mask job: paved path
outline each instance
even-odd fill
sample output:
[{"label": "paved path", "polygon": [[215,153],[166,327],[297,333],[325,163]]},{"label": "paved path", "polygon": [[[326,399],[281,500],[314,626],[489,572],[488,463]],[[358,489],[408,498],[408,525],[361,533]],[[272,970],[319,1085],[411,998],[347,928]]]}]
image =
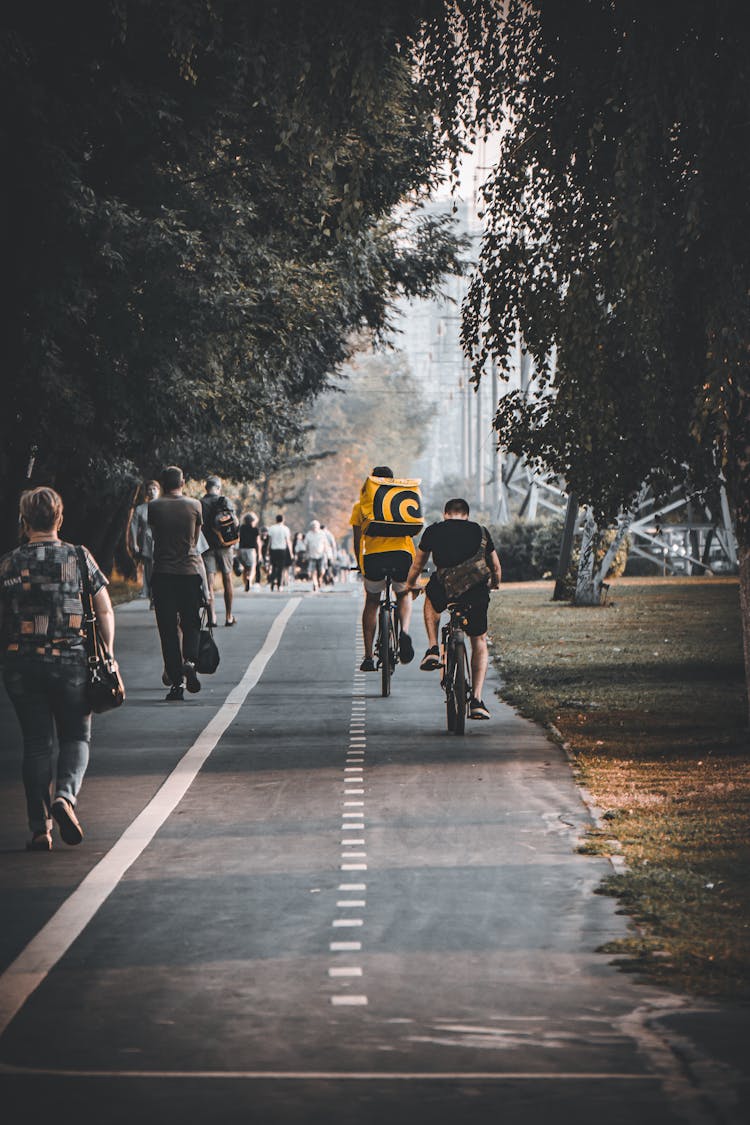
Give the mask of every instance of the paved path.
[{"label": "paved path", "polygon": [[[2,808],[0,858],[3,922],[0,932],[0,1084],[7,1125],[49,1117],[81,1123],[157,1122],[408,1123],[624,1123],[731,1121],[733,1094],[709,1066],[697,1087],[653,1017],[680,1009],[680,1002],[619,973],[596,948],[627,929],[612,900],[594,893],[609,866],[574,849],[589,820],[564,756],[538,729],[495,700],[491,722],[469,724],[464,739],[446,734],[438,680],[412,666],[397,669],[391,699],[380,698],[378,676],[358,674],[360,595],[353,587],[319,594],[239,596],[237,629],[218,629],[222,666],[185,705],[166,705],[153,618],[142,601],[118,610],[118,649],[128,689],[127,706],[96,721],[94,749],[79,808],[87,839],[74,850],[57,841],[52,855],[26,854],[17,731],[5,697],[0,705]],[[418,654],[425,639],[415,626]]]}]

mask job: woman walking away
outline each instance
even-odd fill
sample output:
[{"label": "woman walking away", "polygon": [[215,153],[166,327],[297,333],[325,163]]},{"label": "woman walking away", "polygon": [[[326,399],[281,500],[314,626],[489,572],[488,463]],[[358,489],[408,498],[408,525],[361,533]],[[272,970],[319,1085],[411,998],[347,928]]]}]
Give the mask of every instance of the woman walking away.
[{"label": "woman walking away", "polygon": [[[0,615],[5,686],[19,720],[23,738],[23,774],[31,839],[28,850],[51,851],[53,819],[65,844],[80,844],[84,834],[76,813],[77,800],[90,755],[91,715],[87,699],[87,663],[79,566],[75,547],[58,538],[63,518],[63,501],[52,488],[40,487],[24,493],[20,502],[21,525],[26,541],[0,561]],[[88,551],[84,549],[97,624],[105,648],[111,655],[114,641],[114,615],[107,589],[107,580]],[[52,761],[55,729],[59,746],[56,776],[53,787]]]},{"label": "woman walking away", "polygon": [[240,524],[239,551],[239,557],[242,564],[244,588],[247,593],[255,584],[258,559],[258,544],[260,533],[259,521],[256,513],[251,511],[245,514]]}]

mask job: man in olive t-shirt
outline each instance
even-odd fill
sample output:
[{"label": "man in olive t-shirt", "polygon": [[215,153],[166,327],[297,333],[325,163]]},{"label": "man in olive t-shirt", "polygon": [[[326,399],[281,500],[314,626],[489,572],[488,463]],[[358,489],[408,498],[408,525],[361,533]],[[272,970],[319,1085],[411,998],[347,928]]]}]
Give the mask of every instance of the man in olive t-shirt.
[{"label": "man in olive t-shirt", "polygon": [[198,692],[201,686],[195,670],[197,661],[200,629],[200,609],[203,599],[203,562],[197,546],[202,523],[201,502],[183,495],[184,477],[180,467],[170,466],[163,471],[161,479],[163,496],[150,502],[148,509],[148,520],[154,536],[154,562],[152,582],[155,611],[166,672],[171,684],[166,701],[183,701],[185,684],[189,692]]}]

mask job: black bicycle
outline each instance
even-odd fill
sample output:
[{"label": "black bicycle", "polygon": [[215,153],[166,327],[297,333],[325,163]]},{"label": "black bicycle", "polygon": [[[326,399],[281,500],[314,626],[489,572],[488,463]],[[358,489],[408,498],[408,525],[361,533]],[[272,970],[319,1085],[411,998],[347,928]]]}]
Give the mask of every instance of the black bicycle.
[{"label": "black bicycle", "polygon": [[442,673],[441,684],[446,696],[446,714],[448,731],[459,735],[465,734],[465,720],[472,693],[471,675],[465,640],[465,629],[467,622],[464,609],[458,603],[450,603],[447,608],[450,616],[448,621],[441,629],[441,653]]},{"label": "black bicycle", "polygon": [[381,692],[384,697],[390,695],[391,679],[399,659],[399,635],[400,625],[397,602],[392,590],[392,580],[395,574],[391,571],[385,571],[383,575],[385,582],[385,586],[378,610],[377,632],[374,649],[377,667],[381,673]]}]

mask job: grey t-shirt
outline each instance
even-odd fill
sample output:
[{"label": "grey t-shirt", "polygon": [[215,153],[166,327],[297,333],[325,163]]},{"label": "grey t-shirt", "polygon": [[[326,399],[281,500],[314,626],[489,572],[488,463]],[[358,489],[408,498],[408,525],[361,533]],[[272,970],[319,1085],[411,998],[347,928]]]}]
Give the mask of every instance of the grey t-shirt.
[{"label": "grey t-shirt", "polygon": [[148,503],[148,521],[154,535],[154,573],[163,573],[185,575],[202,575],[202,560],[196,548],[202,523],[202,508],[198,500],[182,496],[163,496]]}]

